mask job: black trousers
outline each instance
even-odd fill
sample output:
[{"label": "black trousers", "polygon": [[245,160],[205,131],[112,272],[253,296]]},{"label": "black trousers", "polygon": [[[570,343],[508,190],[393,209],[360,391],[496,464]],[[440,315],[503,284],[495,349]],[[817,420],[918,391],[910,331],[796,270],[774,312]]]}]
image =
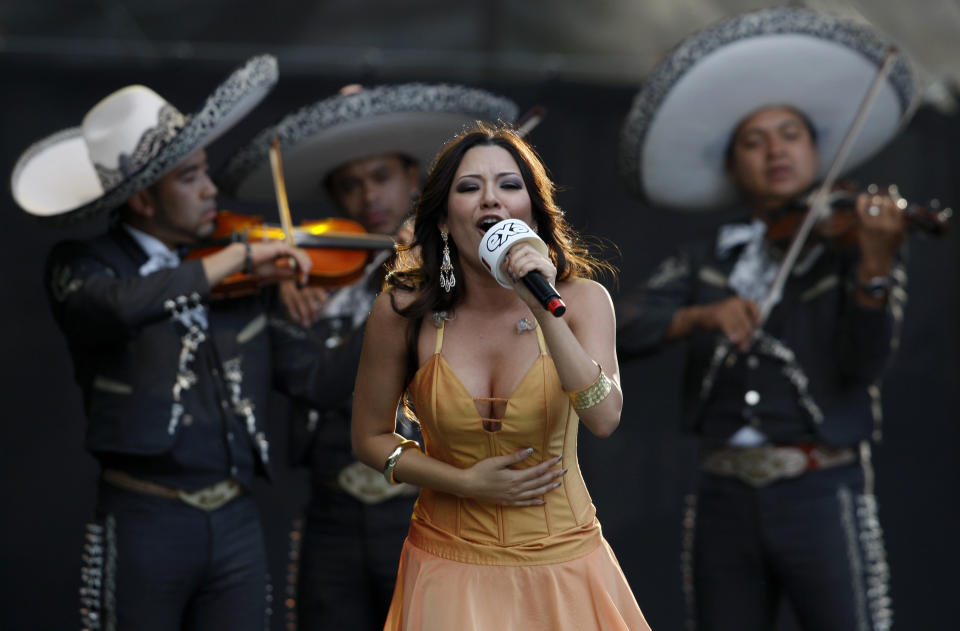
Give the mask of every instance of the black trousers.
[{"label": "black trousers", "polygon": [[396,497],[378,504],[365,504],[340,491],[315,486],[307,513],[302,542],[297,591],[297,618],[299,631],[321,631],[341,629],[380,631],[383,627],[395,585],[402,546],[408,530],[415,497]]},{"label": "black trousers", "polygon": [[804,631],[877,631],[889,629],[892,623],[889,590],[889,573],[873,495],[864,494],[864,471],[859,464],[805,473],[798,478],[782,481],[757,489],[736,479],[702,474],[694,515],[688,515],[686,526],[695,530],[686,540],[692,543],[692,589],[688,592],[699,631],[771,631],[774,627],[781,596],[788,598]]},{"label": "black trousers", "polygon": [[140,494],[101,483],[97,509],[97,523],[89,526],[84,547],[81,605],[84,627],[113,631],[239,630],[262,631],[267,626],[266,575],[267,571],[264,543],[258,512],[254,500],[246,494],[210,513],[175,500]]}]

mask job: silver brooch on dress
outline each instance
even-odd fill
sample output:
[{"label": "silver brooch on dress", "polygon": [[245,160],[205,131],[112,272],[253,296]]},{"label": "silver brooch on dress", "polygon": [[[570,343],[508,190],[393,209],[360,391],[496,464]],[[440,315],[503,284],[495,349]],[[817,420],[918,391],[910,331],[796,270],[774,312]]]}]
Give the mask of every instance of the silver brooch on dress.
[{"label": "silver brooch on dress", "polygon": [[437,311],[432,313],[434,324],[437,328],[441,328],[443,325],[443,321],[451,321],[455,319],[456,315],[455,311],[451,311],[448,315],[448,312],[444,310],[445,311]]},{"label": "silver brooch on dress", "polygon": [[521,334],[527,331],[531,331],[535,329],[536,325],[532,323],[526,316],[517,321],[516,326],[516,330],[517,334]]}]

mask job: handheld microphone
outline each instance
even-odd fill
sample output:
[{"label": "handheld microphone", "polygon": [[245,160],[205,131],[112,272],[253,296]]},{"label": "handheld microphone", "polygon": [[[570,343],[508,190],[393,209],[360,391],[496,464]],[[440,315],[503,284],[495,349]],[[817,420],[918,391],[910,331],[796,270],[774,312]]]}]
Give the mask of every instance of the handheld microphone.
[{"label": "handheld microphone", "polygon": [[565,304],[555,288],[547,281],[539,271],[533,270],[524,275],[521,279],[524,284],[537,299],[544,308],[556,317],[562,316],[565,312],[566,308]]},{"label": "handheld microphone", "polygon": [[[512,286],[500,266],[504,256],[516,244],[522,241],[528,242],[544,255],[548,253],[546,243],[520,219],[505,219],[492,226],[486,233],[480,243],[478,250],[480,260],[501,286],[508,288]],[[541,306],[556,317],[560,317],[565,313],[566,307],[558,292],[538,271],[533,270],[520,279],[537,299]]]}]

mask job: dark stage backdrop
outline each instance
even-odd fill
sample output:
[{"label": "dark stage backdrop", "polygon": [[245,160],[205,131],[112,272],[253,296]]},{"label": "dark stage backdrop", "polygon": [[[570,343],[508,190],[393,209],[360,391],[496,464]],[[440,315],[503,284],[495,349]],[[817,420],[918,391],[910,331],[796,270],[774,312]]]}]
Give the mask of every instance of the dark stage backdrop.
[{"label": "dark stage backdrop", "polygon": [[[3,231],[0,336],[3,405],[0,468],[0,556],[0,628],[59,630],[78,628],[77,597],[83,525],[91,516],[97,471],[94,461],[81,448],[85,422],[64,341],[49,313],[40,281],[44,258],[54,241],[99,229],[97,224],[54,230],[31,221],[5,193],[0,198]],[[902,345],[885,385],[885,436],[875,455],[879,498],[891,566],[896,629],[948,629],[960,557],[955,532],[960,512],[952,496],[958,487],[960,430],[958,419],[958,230],[940,240],[911,240],[910,297]],[[682,501],[694,482],[694,440],[677,432],[680,355],[675,349],[659,357],[621,366],[626,400],[621,428],[606,441],[581,433],[581,464],[607,535],[654,630],[683,629],[680,565]],[[645,207],[627,195],[615,169],[619,130],[635,90],[545,81],[537,84],[484,86],[513,98],[523,107],[545,105],[548,115],[531,136],[562,189],[560,200],[574,226],[606,240],[620,268],[619,285],[607,282],[614,295],[641,281],[678,241],[710,227],[719,218],[666,213]],[[17,156],[29,143],[57,129],[77,125],[87,109],[108,92],[135,81],[149,85],[189,113],[232,68],[179,62],[94,70],[86,66],[43,66],[0,57],[0,173],[6,179]],[[904,134],[859,173],[862,182],[897,182],[905,195],[922,201],[935,196],[956,204],[960,198],[959,119],[921,108]],[[255,489],[263,510],[275,595],[273,629],[285,628],[284,596],[290,527],[306,497],[305,472],[283,467],[287,405],[278,395],[272,408],[277,481]],[[345,80],[339,77],[283,77],[277,89],[251,117],[209,151],[214,168],[249,135],[291,109],[333,93]],[[352,77],[371,85],[377,77]],[[294,208],[302,216],[317,209]]]}]

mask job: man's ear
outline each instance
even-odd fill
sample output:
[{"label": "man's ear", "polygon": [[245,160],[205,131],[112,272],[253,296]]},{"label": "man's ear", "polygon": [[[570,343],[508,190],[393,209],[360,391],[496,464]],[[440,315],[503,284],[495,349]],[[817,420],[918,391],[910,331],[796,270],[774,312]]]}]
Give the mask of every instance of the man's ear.
[{"label": "man's ear", "polygon": [[135,214],[144,218],[153,218],[156,213],[156,203],[155,198],[151,192],[147,189],[143,189],[131,197],[127,203],[129,207]]}]

